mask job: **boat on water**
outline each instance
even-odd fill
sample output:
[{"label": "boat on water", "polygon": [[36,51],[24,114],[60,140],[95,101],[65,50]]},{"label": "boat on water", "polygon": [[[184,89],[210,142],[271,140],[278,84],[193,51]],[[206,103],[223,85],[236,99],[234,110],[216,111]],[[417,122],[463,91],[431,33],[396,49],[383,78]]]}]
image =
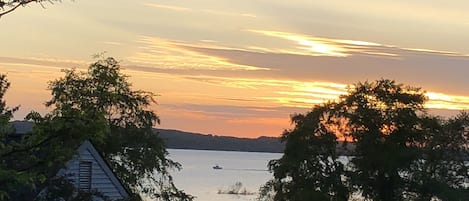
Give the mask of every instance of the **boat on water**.
[{"label": "boat on water", "polygon": [[222,167],[217,164],[218,165],[213,166],[212,168],[216,170],[224,169]]}]

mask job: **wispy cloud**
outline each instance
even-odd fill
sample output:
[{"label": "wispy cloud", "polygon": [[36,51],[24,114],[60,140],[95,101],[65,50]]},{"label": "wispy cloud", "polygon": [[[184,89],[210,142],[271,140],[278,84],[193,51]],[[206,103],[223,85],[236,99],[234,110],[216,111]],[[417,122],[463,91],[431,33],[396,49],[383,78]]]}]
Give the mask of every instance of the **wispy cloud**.
[{"label": "wispy cloud", "polygon": [[[288,115],[297,112],[303,112],[317,104],[323,103],[330,100],[335,100],[341,95],[347,93],[347,85],[339,82],[317,81],[304,81],[281,79],[235,77],[208,75],[197,75],[196,71],[190,71],[192,74],[134,72],[137,70],[130,67],[125,67],[126,71],[138,87],[152,85],[151,83],[166,83],[152,88],[163,96],[157,98],[162,103],[155,108],[163,118],[163,127],[185,129],[185,127],[178,127],[179,123],[185,121],[195,127],[187,127],[189,129],[200,128],[195,130],[211,133],[216,132],[242,136],[244,131],[246,136],[255,132],[260,135],[264,134],[276,135],[280,133],[282,129],[288,127]],[[41,89],[45,89],[47,80],[51,80],[62,75],[56,66],[61,66],[63,61],[45,58],[26,59],[0,58],[0,72],[11,72],[14,85],[22,84],[24,90],[32,87],[25,77],[32,68],[36,82],[42,81]],[[469,109],[469,96],[457,95],[431,91],[427,93],[429,100],[425,107],[432,109],[457,110]],[[240,125],[246,125],[246,129],[251,126],[258,126],[254,131],[240,130],[234,129]],[[217,129],[210,130],[207,122],[220,125]],[[48,93],[42,92],[41,101],[46,100]],[[179,83],[185,89],[165,85],[175,85]],[[47,67],[48,65],[38,65],[45,61],[53,67]],[[267,126],[272,130],[267,132],[262,128]],[[234,128],[228,132],[223,132],[230,126]],[[17,68],[24,65],[29,68]],[[23,94],[32,94],[23,90]],[[25,108],[30,110],[33,106]],[[191,89],[202,89],[197,91]]]},{"label": "wispy cloud", "polygon": [[[290,48],[282,51],[286,53],[291,53],[303,55],[322,56],[328,56],[345,57],[355,52],[359,52],[368,54],[372,54],[394,56],[393,54],[389,53],[376,51],[373,47],[378,47],[383,45],[377,43],[362,41],[353,40],[337,39],[318,37],[311,36],[300,34],[288,32],[275,31],[261,30],[248,30],[251,32],[273,37],[279,38],[295,42],[298,46],[288,47]],[[262,49],[258,48],[254,47],[256,49]],[[268,50],[269,49],[264,49],[262,50]]]},{"label": "wispy cloud", "polygon": [[195,51],[185,47],[187,43],[178,42],[155,37],[141,36],[137,42],[141,44],[139,51],[132,56],[127,58],[130,62],[141,65],[152,66],[156,68],[175,69],[194,69],[217,70],[268,70],[268,69],[259,67],[237,64],[231,62],[227,59],[218,56],[214,56]]},{"label": "wispy cloud", "polygon": [[103,41],[102,43],[109,45],[117,46],[121,46],[122,44],[123,43],[112,41]]},{"label": "wispy cloud", "polygon": [[[274,105],[288,107],[307,108],[311,108],[313,105],[325,102],[332,99],[337,99],[339,95],[346,93],[346,85],[342,84],[327,82],[303,82],[291,80],[254,79],[242,78],[232,78],[209,76],[185,76],[186,79],[196,80],[214,85],[232,88],[245,89],[253,91],[257,91],[257,97],[251,97],[251,105]],[[260,93],[261,90],[265,93]]]},{"label": "wispy cloud", "polygon": [[443,109],[462,110],[468,110],[469,108],[469,96],[450,95],[442,93],[431,92],[427,92],[426,95],[428,96],[429,100],[429,102],[425,105],[429,108],[438,109]]},{"label": "wispy cloud", "polygon": [[143,5],[147,6],[161,9],[165,9],[177,11],[186,11],[191,10],[191,8],[185,7],[176,6],[172,5],[168,5],[152,3],[143,3]]},{"label": "wispy cloud", "polygon": [[469,55],[463,54],[456,52],[447,51],[437,50],[428,49],[418,48],[399,48],[403,50],[408,50],[413,52],[420,53],[435,54],[449,56],[469,56]]},{"label": "wispy cloud", "polygon": [[215,43],[218,41],[207,39],[203,39],[199,41],[202,41],[200,42],[209,43]]},{"label": "wispy cloud", "polygon": [[177,11],[188,11],[202,13],[216,15],[233,16],[246,17],[251,18],[255,18],[258,16],[256,15],[251,13],[235,12],[224,11],[211,9],[200,9],[171,5],[160,4],[152,3],[143,3],[144,6],[152,7],[160,9],[163,9]]},{"label": "wispy cloud", "polygon": [[282,126],[286,125],[286,118],[272,118],[274,117],[268,118],[259,118],[247,117],[243,117],[241,118],[237,118],[229,119],[225,122],[233,124],[238,124],[244,126],[253,124],[260,125],[266,125],[270,126],[277,125]]},{"label": "wispy cloud", "polygon": [[346,50],[342,47],[335,44],[334,42],[319,38],[307,37],[303,35],[296,34],[284,32],[273,31],[253,30],[249,30],[252,32],[262,34],[268,36],[276,37],[292,41],[300,45],[302,45],[298,47],[294,47],[296,48],[291,50],[286,50],[283,52],[288,53],[302,54],[318,56],[324,55],[327,56],[347,56]]},{"label": "wispy cloud", "polygon": [[[337,98],[341,95],[347,93],[347,85],[342,83],[314,81],[314,82],[291,80],[265,79],[255,78],[229,77],[201,75],[172,75],[167,79],[175,79],[199,81],[208,84],[222,87],[248,90],[259,96],[253,96],[248,100],[241,96],[221,97],[217,98],[228,98],[232,101],[237,102],[244,102],[248,101],[250,106],[260,106],[264,105],[305,108],[309,108],[316,104]],[[50,58],[18,58],[0,57],[0,68],[3,72],[22,73],[23,71],[19,72],[17,66],[27,66],[39,76],[49,79],[53,79],[49,72],[55,72],[55,76],[61,75],[59,69],[80,66],[85,66],[86,62],[79,60],[60,59]],[[469,110],[469,96],[459,95],[454,95],[440,92],[430,91],[426,93],[429,99],[426,105],[427,108],[438,109],[461,110]],[[187,61],[196,63],[207,60],[212,62],[212,56],[201,56],[197,54],[200,58],[195,60],[183,54]],[[238,69],[247,70],[244,66],[240,67],[235,64],[229,63],[230,67],[221,67],[226,70],[232,69],[233,65]],[[172,64],[172,60],[165,60],[163,64],[168,65]],[[158,55],[165,57],[169,55],[160,53]],[[176,44],[175,50],[180,51]],[[216,57],[215,61],[219,61],[220,58]],[[156,52],[152,48],[150,52]],[[203,65],[196,65],[203,68]],[[140,73],[138,77],[143,77]],[[218,97],[211,97],[215,99]],[[162,46],[167,47],[167,45]]]},{"label": "wispy cloud", "polygon": [[296,43],[287,47],[281,47],[274,49],[256,46],[247,47],[252,50],[264,52],[285,53],[303,55],[320,56],[346,57],[358,54],[365,55],[370,55],[390,57],[397,57],[401,56],[400,53],[405,53],[402,51],[408,51],[412,53],[417,53],[436,54],[448,56],[469,56],[467,55],[456,52],[417,48],[402,48],[391,45],[388,45],[365,41],[342,39],[319,37],[289,32],[262,30],[247,30],[251,32],[290,41]]},{"label": "wispy cloud", "polygon": [[248,13],[241,13],[241,16],[248,17],[252,17],[253,18],[257,17],[257,15]]},{"label": "wispy cloud", "polygon": [[218,15],[233,16],[247,17],[252,18],[256,18],[257,16],[255,14],[245,13],[232,12],[216,10],[206,9],[202,9],[204,10],[197,10],[200,12],[204,12],[210,14]]},{"label": "wispy cloud", "polygon": [[[184,78],[209,83],[209,84],[220,85],[231,88],[237,88],[261,91],[270,91],[271,93],[261,95],[250,100],[262,105],[266,101],[275,103],[274,105],[287,107],[310,108],[317,104],[320,104],[332,100],[336,100],[340,97],[338,96],[347,94],[347,89],[348,85],[339,83],[325,82],[303,82],[291,80],[248,79],[244,78],[233,78],[206,76],[187,76]],[[469,109],[469,96],[453,95],[434,92],[425,92],[429,99],[425,106],[426,108],[437,109],[460,110],[465,110]]]},{"label": "wispy cloud", "polygon": [[49,68],[58,68],[56,69],[65,68],[78,67],[82,67],[86,66],[88,62],[87,61],[71,59],[58,58],[46,57],[29,57],[25,58],[9,57],[0,57],[0,63],[8,64],[13,65],[23,65],[36,66],[36,67],[32,69]]}]

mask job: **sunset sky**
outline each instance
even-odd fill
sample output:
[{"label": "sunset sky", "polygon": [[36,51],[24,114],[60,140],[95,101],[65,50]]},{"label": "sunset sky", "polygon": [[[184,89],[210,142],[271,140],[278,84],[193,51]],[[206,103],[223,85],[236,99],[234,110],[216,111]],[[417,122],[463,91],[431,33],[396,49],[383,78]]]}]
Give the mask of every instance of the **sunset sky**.
[{"label": "sunset sky", "polygon": [[103,52],[122,61],[124,72],[129,75],[135,89],[140,89],[156,93],[158,104],[153,107],[162,120],[158,127],[210,134],[246,137],[269,136],[279,136],[284,129],[290,128],[290,114],[308,111],[313,106],[326,100],[334,99],[345,92],[347,85],[362,81],[385,78],[424,88],[430,100],[426,105],[432,113],[445,116],[456,114],[458,110],[469,109],[469,0],[444,1],[414,0],[361,1],[265,0],[152,0],[65,0],[61,3],[38,5],[32,4],[0,18],[0,73],[6,74],[12,85],[6,97],[8,106],[21,105],[21,110],[15,114],[15,119],[23,119],[27,112],[34,110],[44,113],[49,110],[42,105],[51,97],[46,83],[62,76],[60,69],[75,67],[84,70],[92,60],[92,54]]}]

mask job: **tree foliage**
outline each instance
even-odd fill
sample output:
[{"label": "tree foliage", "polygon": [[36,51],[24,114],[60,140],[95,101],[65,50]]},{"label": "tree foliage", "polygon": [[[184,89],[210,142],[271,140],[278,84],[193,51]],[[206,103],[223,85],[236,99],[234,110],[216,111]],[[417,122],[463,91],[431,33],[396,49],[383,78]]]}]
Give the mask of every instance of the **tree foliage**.
[{"label": "tree foliage", "polygon": [[[466,128],[469,118],[466,112],[457,117],[447,120],[427,115],[424,106],[426,98],[422,89],[395,83],[395,81],[382,79],[375,82],[359,83],[349,88],[348,94],[340,97],[338,101],[316,106],[307,114],[296,115],[292,118],[295,128],[284,133],[283,138],[286,142],[285,153],[281,159],[270,161],[269,168],[274,174],[274,178],[263,187],[260,199],[272,198],[274,200],[348,200],[358,194],[367,199],[379,201],[412,200],[430,200],[434,198],[445,200],[459,200],[463,197],[467,197],[469,190],[467,186],[469,175],[467,162],[469,141]],[[354,145],[353,156],[346,165],[338,164],[336,151],[338,140],[337,135],[343,140],[352,141]]]},{"label": "tree foliage", "polygon": [[429,125],[424,140],[425,145],[421,150],[423,160],[414,160],[408,174],[409,191],[414,192],[410,196],[416,197],[416,200],[429,200],[434,197],[444,200],[466,200],[469,196],[469,190],[468,186],[469,182],[469,135],[467,129],[469,125],[469,113],[462,112],[455,117],[445,120],[434,117],[426,119],[426,124]]},{"label": "tree foliage", "polygon": [[11,193],[15,190],[26,186],[30,187],[31,183],[32,183],[30,179],[31,175],[27,173],[22,173],[17,171],[9,166],[9,161],[3,156],[9,152],[13,149],[13,144],[7,143],[6,139],[8,135],[12,134],[14,130],[9,123],[15,111],[18,110],[18,107],[9,108],[5,102],[4,97],[10,85],[5,75],[0,75],[0,200],[10,200],[12,197]]},{"label": "tree foliage", "polygon": [[[51,182],[59,169],[64,167],[66,162],[75,154],[78,147],[86,140],[91,140],[104,157],[131,194],[130,200],[141,200],[140,194],[158,200],[192,200],[193,197],[176,188],[170,174],[170,170],[179,170],[181,165],[167,158],[168,154],[162,141],[153,130],[153,126],[159,122],[159,118],[150,107],[155,103],[153,93],[143,91],[133,90],[126,76],[122,74],[119,64],[114,58],[101,58],[89,66],[86,72],[74,69],[64,70],[65,76],[49,83],[52,99],[45,104],[52,108],[51,112],[43,116],[35,112],[31,112],[26,118],[35,123],[32,133],[24,137],[20,146],[13,148],[2,156],[16,170],[21,172],[34,173],[35,177],[31,178],[35,187],[25,188],[37,193],[36,185],[41,188],[48,186],[54,190],[58,182]],[[77,193],[64,187],[62,192],[53,191],[57,195],[62,195],[66,192]]]},{"label": "tree foliage", "polygon": [[419,112],[423,113],[423,105],[425,97],[422,91],[418,88],[406,87],[389,80],[381,80],[373,83],[359,83],[350,91],[348,96],[342,97],[340,102],[335,109],[338,110],[339,117],[347,119],[348,124],[346,126],[351,128],[352,132],[348,134],[352,137],[356,144],[355,155],[351,162],[356,170],[352,176],[351,182],[361,190],[364,196],[376,200],[404,200],[405,185],[404,178],[398,174],[408,169],[411,163],[419,158],[419,155],[415,152],[415,148],[419,143],[421,135],[421,120],[418,116]]},{"label": "tree foliage", "polygon": [[116,172],[118,176],[130,189],[134,196],[143,193],[148,196],[162,200],[191,200],[190,196],[176,188],[169,173],[170,169],[180,169],[180,165],[168,159],[163,141],[153,132],[153,125],[159,122],[159,118],[150,107],[154,102],[154,93],[132,90],[126,76],[120,73],[120,64],[113,58],[103,58],[92,64],[85,73],[74,70],[65,70],[65,76],[50,83],[50,88],[52,92],[52,99],[45,104],[55,108],[50,115],[46,116],[47,121],[55,123],[56,118],[62,126],[70,123],[71,127],[66,129],[76,130],[82,139],[88,138],[93,140],[105,158]]},{"label": "tree foliage", "polygon": [[[312,201],[333,200],[346,200],[348,192],[340,177],[343,172],[343,165],[336,160],[338,156],[335,151],[336,143],[336,137],[332,131],[324,125],[330,120],[327,111],[329,104],[324,106],[315,108],[309,113],[305,115],[299,114],[292,117],[295,128],[291,130],[285,131],[282,138],[286,143],[284,154],[282,158],[278,160],[273,160],[269,162],[269,168],[274,174],[274,179],[268,182],[261,190],[261,196],[267,197],[272,196],[273,200],[280,200],[284,201],[291,200],[308,200]],[[268,195],[273,190],[276,195]]]}]

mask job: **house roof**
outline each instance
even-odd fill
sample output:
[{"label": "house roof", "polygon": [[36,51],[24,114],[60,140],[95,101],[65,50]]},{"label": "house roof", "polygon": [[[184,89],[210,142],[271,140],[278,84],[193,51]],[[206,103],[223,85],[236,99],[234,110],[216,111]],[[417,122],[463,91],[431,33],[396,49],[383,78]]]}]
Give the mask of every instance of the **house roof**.
[{"label": "house roof", "polygon": [[[77,151],[78,154],[88,151],[102,169],[112,183],[116,188],[121,196],[125,198],[129,198],[129,193],[128,189],[124,187],[123,183],[117,178],[113,170],[111,169],[109,164],[105,161],[103,156],[97,150],[91,141],[85,140],[80,146]],[[33,122],[23,121],[14,121],[10,123],[15,129],[15,133],[7,136],[7,142],[14,140],[19,140],[26,134],[32,131],[33,126]],[[57,175],[64,175],[68,166],[69,168],[74,159],[73,158],[67,162],[66,167],[59,170]]]},{"label": "house roof", "polygon": [[[95,159],[98,164],[103,170],[109,178],[110,180],[124,198],[128,198],[129,194],[127,190],[121,182],[115,175],[115,174],[110,167],[107,162],[103,159],[102,155],[98,152],[94,146],[89,140],[85,140],[83,144],[78,148],[78,153],[85,152],[83,151],[88,151]],[[65,173],[66,169],[65,167],[65,169],[61,169],[58,173],[58,175],[62,175]],[[72,159],[67,163],[67,167],[69,167],[71,162],[74,160]]]}]

